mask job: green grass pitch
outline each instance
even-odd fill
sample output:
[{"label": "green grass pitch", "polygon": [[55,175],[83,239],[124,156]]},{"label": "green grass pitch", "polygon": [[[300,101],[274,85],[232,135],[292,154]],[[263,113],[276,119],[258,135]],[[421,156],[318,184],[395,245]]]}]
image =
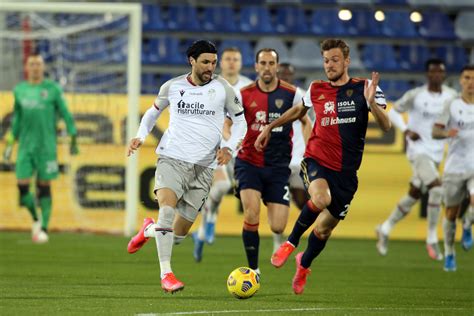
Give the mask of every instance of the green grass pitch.
[{"label": "green grass pitch", "polygon": [[[262,238],[260,256],[262,274],[260,291],[249,300],[236,300],[226,290],[226,278],[234,268],[247,265],[240,237],[217,237],[214,245],[205,247],[203,262],[195,263],[192,257],[192,239],[188,238],[173,250],[173,271],[186,285],[184,291],[172,295],[164,293],[160,288],[159,269],[154,240],[145,245],[143,249],[131,256],[126,251],[127,239],[122,237],[79,234],[51,234],[49,243],[44,245],[32,244],[28,233],[0,232],[0,315],[125,315],[148,314],[191,315],[377,315],[474,315],[474,251],[464,252],[457,243],[458,272],[443,272],[442,263],[428,259],[423,242],[391,241],[388,257],[381,257],[376,253],[374,240],[330,240],[321,256],[313,263],[311,275],[304,293],[298,296],[293,294],[291,284],[295,266],[293,257],[282,269],[274,269],[269,262],[272,244],[270,238]],[[299,248],[305,248],[305,239]]]}]

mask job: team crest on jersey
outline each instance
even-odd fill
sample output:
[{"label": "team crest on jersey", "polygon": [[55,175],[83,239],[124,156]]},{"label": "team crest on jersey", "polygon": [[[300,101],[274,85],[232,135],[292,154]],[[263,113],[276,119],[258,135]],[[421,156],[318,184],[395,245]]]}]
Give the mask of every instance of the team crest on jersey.
[{"label": "team crest on jersey", "polygon": [[284,100],[282,99],[276,99],[275,102],[276,107],[279,109],[283,106],[284,102]]},{"label": "team crest on jersey", "polygon": [[215,90],[211,88],[212,89],[208,90],[208,96],[210,100],[214,100],[216,95],[216,91]]},{"label": "team crest on jersey", "polygon": [[351,89],[349,89],[346,91],[346,95],[349,97],[351,97],[353,93],[353,90]]},{"label": "team crest on jersey", "polygon": [[324,104],[324,112],[322,113],[327,114],[331,114],[335,113],[335,105],[333,101],[329,101]]},{"label": "team crest on jersey", "polygon": [[179,92],[182,98],[183,94],[184,96],[185,91],[186,90],[180,90]]},{"label": "team crest on jersey", "polygon": [[40,93],[41,97],[44,99],[46,99],[48,96],[48,91],[46,90],[42,90]]}]

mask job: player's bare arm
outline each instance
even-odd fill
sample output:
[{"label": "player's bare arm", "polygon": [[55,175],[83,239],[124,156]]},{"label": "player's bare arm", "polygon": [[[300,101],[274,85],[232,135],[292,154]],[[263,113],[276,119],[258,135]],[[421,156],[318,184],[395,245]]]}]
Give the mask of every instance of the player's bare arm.
[{"label": "player's bare arm", "polygon": [[142,141],[138,138],[133,138],[132,140],[131,138],[128,148],[127,153],[127,157],[131,155],[142,145]]},{"label": "player's bare arm", "polygon": [[301,121],[302,125],[303,137],[306,145],[310,137],[312,130],[312,125],[311,120],[310,120],[308,115],[306,113],[304,116],[299,119]]},{"label": "player's bare arm", "polygon": [[227,141],[230,138],[231,134],[231,128],[233,124],[232,120],[227,117],[226,116],[224,123],[223,129],[222,131],[222,135],[223,139]]},{"label": "player's bare arm", "polygon": [[259,135],[256,140],[254,145],[257,151],[262,151],[267,145],[270,138],[270,132],[275,128],[294,121],[303,117],[307,113],[308,109],[301,103],[300,103],[284,113],[281,117],[264,127],[264,128]]},{"label": "player's bare arm", "polygon": [[453,128],[448,130],[447,130],[442,126],[438,124],[436,124],[433,126],[432,133],[432,137],[435,139],[443,139],[452,137],[456,137],[458,133],[458,130]]},{"label": "player's bare arm", "polygon": [[227,147],[224,147],[220,149],[217,151],[216,159],[217,158],[218,165],[224,165],[228,163],[232,158],[232,154],[231,150]]},{"label": "player's bare arm", "polygon": [[386,111],[376,104],[375,97],[376,91],[379,81],[379,72],[372,72],[372,80],[370,84],[366,80],[364,88],[364,95],[370,107],[371,112],[380,128],[386,132],[391,128],[391,123]]}]

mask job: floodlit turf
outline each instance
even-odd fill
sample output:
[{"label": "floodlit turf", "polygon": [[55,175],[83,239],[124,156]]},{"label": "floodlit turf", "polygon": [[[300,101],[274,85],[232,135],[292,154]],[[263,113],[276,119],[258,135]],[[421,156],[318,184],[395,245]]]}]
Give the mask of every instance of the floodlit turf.
[{"label": "floodlit turf", "polygon": [[313,272],[303,295],[295,296],[290,288],[295,266],[293,258],[280,270],[270,266],[271,240],[265,237],[261,242],[261,289],[252,299],[236,300],[226,290],[226,278],[234,268],[247,265],[240,237],[218,237],[215,244],[204,248],[204,260],[196,264],[192,257],[192,241],[189,237],[183,244],[174,248],[173,259],[174,272],[186,285],[184,291],[172,295],[164,293],[160,288],[158,264],[154,241],[150,241],[142,250],[130,256],[126,251],[127,239],[122,237],[70,234],[52,234],[48,245],[33,245],[28,234],[0,232],[0,314],[45,315],[90,315],[101,314],[130,315],[143,313],[192,315],[196,314],[255,315],[312,315],[474,315],[474,250],[467,254],[458,246],[458,271],[453,273],[443,272],[441,262],[433,262],[427,256],[422,242],[391,241],[388,257],[381,257],[376,253],[374,240],[331,240],[323,253],[313,264]]}]

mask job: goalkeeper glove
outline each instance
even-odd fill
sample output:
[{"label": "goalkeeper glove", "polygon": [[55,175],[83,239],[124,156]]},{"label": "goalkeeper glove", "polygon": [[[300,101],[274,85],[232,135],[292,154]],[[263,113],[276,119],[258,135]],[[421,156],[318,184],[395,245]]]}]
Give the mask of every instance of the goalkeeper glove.
[{"label": "goalkeeper glove", "polygon": [[9,162],[11,157],[14,143],[15,139],[13,134],[10,130],[5,137],[6,141],[6,145],[5,149],[3,153],[3,159],[5,162]]},{"label": "goalkeeper glove", "polygon": [[79,154],[79,149],[77,143],[77,139],[76,135],[72,135],[71,137],[70,152],[71,155],[75,155]]}]

